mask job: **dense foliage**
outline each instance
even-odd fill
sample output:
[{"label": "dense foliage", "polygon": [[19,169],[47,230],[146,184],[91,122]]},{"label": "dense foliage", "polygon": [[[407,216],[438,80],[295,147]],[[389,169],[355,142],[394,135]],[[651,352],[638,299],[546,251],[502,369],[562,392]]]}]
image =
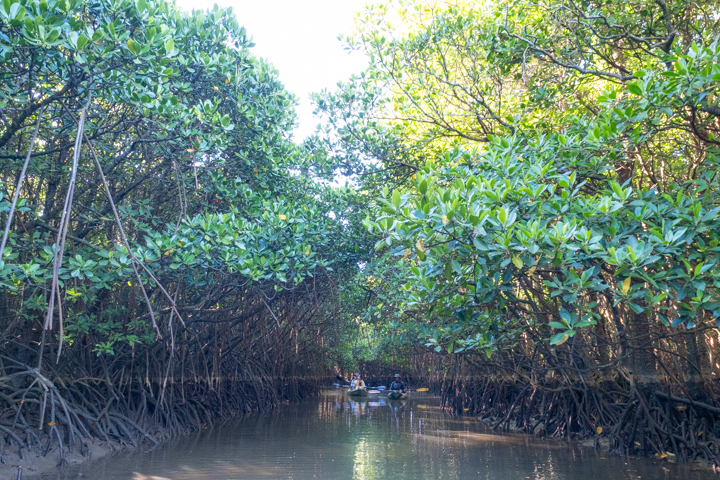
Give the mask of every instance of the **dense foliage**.
[{"label": "dense foliage", "polygon": [[[89,321],[82,312],[106,290],[116,291],[133,280],[133,263],[143,264],[140,281],[165,302],[153,278],[196,286],[238,281],[292,288],[318,268],[328,267],[329,261],[318,253],[334,241],[327,231],[341,228],[329,215],[331,202],[342,201],[342,194],[327,193],[305,178],[288,175],[294,153],[287,136],[293,122],[292,97],[284,91],[271,66],[251,56],[245,33],[229,9],[180,14],[164,3],[129,2],[5,4],[4,8],[3,135],[1,142],[6,175],[20,170],[27,148],[33,148],[17,216],[3,259],[2,281],[9,298],[23,297],[26,311],[47,309],[47,281],[55,258],[55,233],[69,197],[71,210],[68,231],[72,251],[58,271],[68,302],[71,338],[102,326],[107,317]],[[93,159],[93,151],[97,156],[130,243],[124,244]],[[75,141],[80,108],[88,113],[79,147]],[[133,323],[140,332],[127,332],[132,338],[154,334]],[[8,195],[2,207],[6,213],[10,206]],[[64,195],[70,180],[75,191]],[[109,348],[115,339],[97,343]],[[6,190],[12,193],[15,186],[9,181]]]},{"label": "dense foliage", "polygon": [[[126,438],[143,429],[125,419],[153,417],[142,424],[172,430],[204,423],[186,406],[192,397],[205,416],[215,406],[223,415],[272,405],[311,390],[303,381],[326,373],[329,364],[386,375],[392,368],[435,383],[448,407],[506,423],[517,409],[515,425],[525,431],[569,436],[605,433],[616,451],[702,456],[720,466],[715,345],[720,318],[720,137],[718,4],[711,1],[497,2],[404,0],[367,6],[346,44],[368,56],[368,70],[314,99],[324,126],[300,146],[291,142],[294,98],[285,91],[271,65],[253,56],[248,38],[229,8],[183,13],[163,1],[5,0],[0,7],[0,218],[7,227],[0,264],[0,315],[4,397],[9,415],[25,429],[43,416],[48,394],[81,405],[93,435]],[[85,421],[67,414],[61,422],[69,433],[86,431]],[[116,417],[104,416],[106,398],[114,398]],[[331,187],[339,174],[350,180],[348,188]],[[672,411],[673,401],[694,407]],[[89,378],[90,385],[62,378]]]},{"label": "dense foliage", "polygon": [[[311,392],[328,369],[323,353],[342,274],[355,271],[361,248],[354,240],[361,220],[347,217],[358,205],[352,190],[326,187],[299,172],[305,153],[291,141],[295,100],[279,82],[274,67],[250,53],[252,45],[231,9],[183,12],[164,1],[5,0],[0,7],[0,218],[6,230],[0,263],[0,382],[3,422],[29,437],[11,437],[21,447],[38,448],[37,424],[53,441],[60,428],[67,441],[92,436],[121,441],[183,432],[239,412],[268,409],[286,399],[298,399]],[[50,426],[44,425],[45,404],[52,413]]]},{"label": "dense foliage", "polygon": [[384,236],[377,247],[390,246],[410,273],[408,306],[431,305],[438,318],[456,317],[479,323],[471,329],[483,335],[444,339],[483,348],[496,345],[492,331],[509,322],[542,321],[557,330],[552,343],[565,342],[579,328],[595,324],[603,306],[594,298],[600,295],[632,316],[650,313],[660,323],[691,327],[720,315],[715,280],[717,273],[717,108],[714,95],[720,76],[713,6],[655,3],[651,6],[581,5],[572,3],[429,6],[419,1],[369,7],[358,34],[348,40],[351,47],[365,50],[371,59],[370,71],[346,84],[341,91],[317,98],[319,110],[327,113],[339,139],[330,146],[341,153],[334,168],[347,169],[346,157],[373,155],[355,171],[371,187],[375,181],[395,181],[401,188],[382,191],[380,215],[371,214],[367,226]]},{"label": "dense foliage", "polygon": [[[316,96],[317,110],[328,118],[327,127],[314,141],[332,153],[316,169],[355,175],[361,187],[375,193],[377,201],[364,223],[376,239],[377,256],[367,269],[383,273],[373,288],[375,300],[358,309],[375,313],[379,342],[386,342],[388,327],[414,345],[414,358],[444,358],[428,378],[439,380],[448,406],[508,421],[517,405],[516,425],[532,432],[542,423],[544,433],[573,435],[610,429],[613,449],[661,454],[695,446],[680,428],[683,421],[702,431],[717,420],[708,409],[682,419],[650,412],[651,407],[664,411],[669,391],[713,405],[718,395],[710,379],[719,372],[714,348],[720,319],[720,199],[718,195],[720,112],[717,96],[720,76],[717,2],[650,1],[612,2],[425,2],[412,0],[371,5],[359,19],[357,31],[346,39],[349,48],[367,53],[370,69],[333,91]],[[717,464],[718,447],[714,442],[702,454]],[[642,425],[652,432],[637,443]],[[636,410],[634,427],[624,422]]]}]

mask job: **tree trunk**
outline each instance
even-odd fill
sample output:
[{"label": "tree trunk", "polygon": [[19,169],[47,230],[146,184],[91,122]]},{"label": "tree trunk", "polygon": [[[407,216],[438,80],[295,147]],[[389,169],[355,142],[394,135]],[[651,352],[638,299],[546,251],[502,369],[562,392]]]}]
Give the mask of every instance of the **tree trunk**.
[{"label": "tree trunk", "polygon": [[631,372],[636,385],[638,389],[646,398],[650,398],[654,396],[654,392],[661,389],[659,378],[657,372],[657,367],[652,344],[649,343],[651,338],[650,318],[645,311],[638,314],[630,313],[629,317],[630,321],[629,324],[630,336],[629,340],[631,352],[629,360],[626,364]]}]

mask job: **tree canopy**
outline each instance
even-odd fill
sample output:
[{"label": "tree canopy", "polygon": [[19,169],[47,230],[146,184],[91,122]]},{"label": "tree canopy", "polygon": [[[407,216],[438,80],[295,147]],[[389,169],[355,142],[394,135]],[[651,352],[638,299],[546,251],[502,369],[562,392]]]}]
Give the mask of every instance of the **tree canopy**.
[{"label": "tree canopy", "polygon": [[[80,369],[114,397],[121,385],[128,390],[126,412],[146,411],[145,398],[160,398],[153,414],[173,426],[189,392],[202,392],[208,406],[232,391],[239,411],[277,403],[279,393],[260,393],[260,379],[278,378],[300,398],[299,379],[357,368],[400,368],[437,385],[447,407],[507,420],[521,404],[525,430],[571,435],[610,425],[617,450],[661,453],[714,422],[716,392],[708,379],[720,371],[713,350],[720,325],[720,139],[720,27],[717,1],[508,1],[504,2],[401,0],[371,4],[358,16],[356,30],[343,37],[347,48],[366,54],[368,70],[313,98],[322,123],[317,133],[298,145],[291,137],[296,99],[284,89],[272,65],[253,56],[249,38],[230,9],[184,12],[161,0],[4,0],[0,8],[0,213],[5,226],[0,267],[3,357],[26,375],[36,403],[41,403],[40,370],[49,368],[57,378]],[[699,401],[706,413],[681,417],[664,413],[675,392]],[[57,395],[83,397],[86,386],[73,385]],[[178,376],[182,387],[166,400],[169,379]],[[709,446],[703,455],[720,465]],[[478,388],[477,371],[488,373]],[[6,398],[22,395],[18,386]]]},{"label": "tree canopy", "polygon": [[[334,91],[317,97],[318,110],[327,115],[336,137],[326,141],[337,153],[334,167],[345,173],[356,172],[367,189],[381,183],[377,213],[369,214],[366,226],[382,237],[376,246],[387,251],[383,261],[398,261],[410,278],[404,283],[408,308],[425,306],[439,323],[442,317],[463,325],[455,333],[428,335],[428,343],[494,349],[502,337],[511,343],[529,321],[549,325],[552,344],[564,343],[580,328],[593,326],[606,309],[601,297],[630,316],[648,316],[665,325],[692,327],[720,316],[717,289],[717,101],[714,95],[719,79],[716,5],[675,2],[561,2],[512,4],[399,2],[368,7],[356,34],[347,39],[349,47],[365,51],[371,61],[368,71]],[[345,159],[359,156],[367,161],[351,163]]]},{"label": "tree canopy", "polygon": [[[344,274],[354,273],[363,246],[354,241],[361,219],[349,218],[358,201],[350,189],[331,188],[300,172],[306,155],[291,139],[296,99],[284,89],[273,66],[252,54],[252,44],[231,9],[185,12],[164,1],[6,0],[0,6],[0,218],[5,229],[0,250],[0,384],[4,414],[19,432],[42,426],[41,434],[53,440],[63,428],[70,444],[93,437],[124,441],[183,433],[242,412],[267,409],[314,392],[330,361],[320,354],[334,342],[326,336],[336,322],[328,314],[337,302],[337,285]],[[52,413],[51,426],[44,425],[45,404]]]}]

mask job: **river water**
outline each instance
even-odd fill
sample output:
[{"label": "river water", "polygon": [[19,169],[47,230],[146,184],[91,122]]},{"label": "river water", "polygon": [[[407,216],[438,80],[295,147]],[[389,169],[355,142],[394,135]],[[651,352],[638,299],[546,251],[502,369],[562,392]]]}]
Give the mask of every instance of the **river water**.
[{"label": "river water", "polygon": [[483,424],[473,419],[448,416],[441,411],[438,398],[416,393],[406,402],[389,401],[381,397],[358,402],[348,399],[343,391],[333,390],[297,405],[287,405],[270,414],[250,416],[191,437],[172,442],[150,451],[121,455],[65,470],[61,474],[42,477],[46,479],[135,480],[275,479],[292,480],[330,479],[335,480],[411,479],[556,480],[591,480],[669,479],[695,480],[718,479],[709,472],[643,458],[612,457],[591,448],[580,448],[553,440],[541,441],[529,436],[510,434],[494,434]]}]

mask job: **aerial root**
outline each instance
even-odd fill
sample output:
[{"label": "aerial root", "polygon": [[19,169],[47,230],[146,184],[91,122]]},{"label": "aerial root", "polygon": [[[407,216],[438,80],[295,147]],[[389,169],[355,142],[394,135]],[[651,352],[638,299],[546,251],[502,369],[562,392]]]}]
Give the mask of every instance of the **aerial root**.
[{"label": "aerial root", "polygon": [[514,431],[537,435],[577,439],[595,439],[594,444],[606,446],[612,454],[655,456],[685,463],[701,459],[720,471],[720,410],[713,406],[658,392],[643,393],[637,388],[615,382],[599,386],[553,383],[518,385],[502,377],[489,376],[468,380],[450,379],[435,385],[442,397],[442,406],[456,414],[477,416],[490,424],[494,430]]},{"label": "aerial root", "polygon": [[162,440],[181,435],[187,435],[211,427],[216,423],[230,420],[251,411],[269,411],[285,401],[298,401],[317,391],[319,378],[277,377],[266,371],[260,376],[222,382],[212,381],[197,376],[194,380],[172,385],[159,402],[162,384],[133,383],[129,389],[87,375],[74,382],[53,381],[34,369],[26,369],[0,378],[0,404],[6,413],[0,417],[0,434],[4,438],[3,451],[6,445],[15,446],[21,459],[29,450],[44,456],[57,449],[61,464],[66,464],[66,454],[76,447],[81,455],[87,456],[90,443],[94,438],[115,446],[132,447],[145,442],[157,447]]}]

